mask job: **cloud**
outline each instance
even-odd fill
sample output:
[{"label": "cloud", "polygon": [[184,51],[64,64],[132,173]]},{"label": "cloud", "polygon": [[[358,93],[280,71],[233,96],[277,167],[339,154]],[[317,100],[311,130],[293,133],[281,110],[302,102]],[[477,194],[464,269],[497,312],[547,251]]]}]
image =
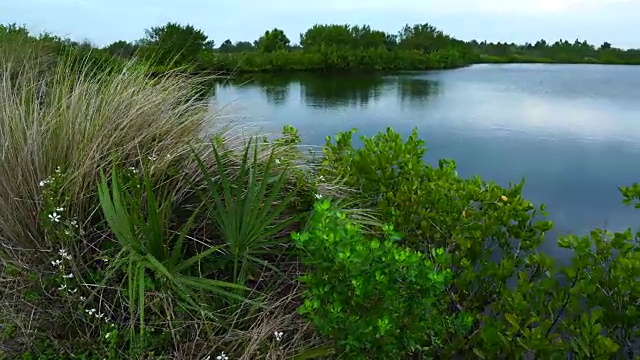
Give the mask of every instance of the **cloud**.
[{"label": "cloud", "polygon": [[23,23],[36,32],[47,31],[77,39],[87,38],[101,45],[120,39],[134,40],[144,35],[144,29],[170,21],[193,24],[219,42],[227,38],[235,40],[254,40],[267,29],[275,27],[283,29],[293,41],[297,40],[297,35],[316,23],[339,23],[366,24],[385,31],[396,32],[405,24],[429,22],[450,34],[466,39],[486,39],[492,41],[512,41],[517,42],[534,41],[541,38],[554,39],[579,37],[598,44],[607,41],[619,46],[640,46],[640,42],[634,34],[640,33],[640,25],[634,17],[640,10],[639,0],[453,0],[447,1],[401,0],[329,0],[306,2],[290,0],[244,0],[221,2],[210,0],[27,0],[16,1],[0,0],[0,23]]},{"label": "cloud", "polygon": [[407,0],[372,0],[365,2],[354,0],[326,0],[319,2],[304,2],[289,0],[276,0],[256,5],[261,11],[265,10],[269,12],[285,12],[316,11],[336,13],[348,12],[352,14],[358,12],[364,13],[379,12],[410,12],[422,14],[440,15],[461,14],[528,14],[532,15],[555,14],[570,11],[591,11],[613,4],[631,4],[633,0],[451,0],[447,2],[439,1]]}]

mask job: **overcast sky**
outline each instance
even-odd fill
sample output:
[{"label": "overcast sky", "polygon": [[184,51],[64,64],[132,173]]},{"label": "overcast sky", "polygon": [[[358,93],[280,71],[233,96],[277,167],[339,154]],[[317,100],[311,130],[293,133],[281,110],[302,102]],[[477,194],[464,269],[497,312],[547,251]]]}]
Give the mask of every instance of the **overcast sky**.
[{"label": "overcast sky", "polygon": [[598,45],[607,40],[615,46],[640,48],[640,0],[382,0],[323,0],[319,1],[283,0],[238,0],[232,1],[210,0],[0,0],[0,23],[12,23],[25,24],[31,30],[38,33],[44,31],[78,40],[88,40],[98,45],[104,45],[120,39],[135,40],[144,36],[144,29],[171,21],[194,26],[201,29],[218,44],[228,38],[235,40],[254,40],[267,29],[277,27],[283,29],[293,42],[297,42],[300,33],[316,23],[368,24],[377,29],[395,33],[406,23],[412,24],[428,22],[448,33],[464,40],[472,39],[523,43],[536,41],[541,38],[554,41],[560,38],[572,40],[579,38]]}]

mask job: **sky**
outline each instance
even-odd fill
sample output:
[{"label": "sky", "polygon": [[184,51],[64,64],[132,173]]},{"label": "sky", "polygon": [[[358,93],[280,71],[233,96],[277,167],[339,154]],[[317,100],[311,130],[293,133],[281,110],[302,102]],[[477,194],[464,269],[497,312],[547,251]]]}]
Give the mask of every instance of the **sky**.
[{"label": "sky", "polygon": [[300,34],[315,24],[367,24],[376,29],[396,33],[406,24],[429,23],[458,38],[523,43],[536,41],[543,38],[551,42],[561,38],[572,41],[577,38],[599,45],[606,41],[623,48],[640,48],[640,22],[636,20],[640,11],[640,0],[373,0],[323,0],[319,1],[281,0],[239,0],[231,1],[209,0],[0,0],[0,23],[25,24],[32,32],[39,33],[44,31],[79,41],[88,40],[101,47],[117,40],[132,41],[143,37],[145,29],[171,22],[190,24],[202,30],[219,45],[226,39],[254,41],[266,30],[276,27],[283,30],[295,44]]}]

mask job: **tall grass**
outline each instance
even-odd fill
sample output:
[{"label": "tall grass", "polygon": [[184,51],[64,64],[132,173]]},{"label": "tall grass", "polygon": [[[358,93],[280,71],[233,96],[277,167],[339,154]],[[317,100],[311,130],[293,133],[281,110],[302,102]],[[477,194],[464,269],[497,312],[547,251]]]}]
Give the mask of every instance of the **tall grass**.
[{"label": "tall grass", "polygon": [[[68,210],[86,221],[97,205],[95,194],[99,169],[108,169],[115,153],[123,163],[138,167],[144,164],[160,169],[165,168],[173,160],[190,151],[189,146],[201,135],[206,124],[211,120],[207,100],[194,97],[193,89],[199,85],[199,80],[175,74],[153,79],[148,76],[144,68],[131,63],[120,72],[107,72],[93,73],[90,67],[79,64],[83,59],[69,57],[59,61],[52,71],[43,72],[39,62],[24,64],[17,70],[13,62],[0,59],[1,82],[0,87],[0,235],[4,246],[12,248],[40,248],[44,245],[38,219],[40,196],[39,183],[59,167],[69,176],[64,191],[73,200],[68,203]],[[187,189],[176,185],[177,189]],[[176,196],[184,195],[177,191]]]},{"label": "tall grass", "polygon": [[[177,72],[153,77],[148,66],[133,60],[122,67],[95,67],[91,61],[73,54],[49,60],[49,49],[19,48],[31,55],[19,61],[17,43],[4,37],[0,44],[0,264],[4,289],[0,293],[0,328],[11,322],[22,331],[23,348],[33,348],[36,338],[94,343],[104,341],[101,325],[86,320],[86,314],[52,286],[51,279],[57,278],[49,263],[61,247],[71,254],[69,268],[78,284],[89,286],[86,301],[94,301],[106,315],[130,331],[131,350],[147,341],[155,325],[171,331],[173,351],[209,354],[222,346],[247,358],[278,358],[275,345],[264,351],[271,329],[286,326],[295,341],[287,343],[286,352],[293,355],[318,342],[310,327],[294,313],[298,289],[291,285],[298,272],[284,277],[270,274],[277,269],[262,258],[278,256],[280,242],[286,242],[300,198],[295,189],[300,172],[286,170],[299,165],[288,160],[276,166],[277,159],[294,159],[295,145],[277,144],[227,131],[233,125],[212,113],[208,99],[201,94],[208,79],[188,77]],[[235,291],[242,286],[258,286],[247,279],[248,263],[261,268],[260,281],[260,307],[251,306],[252,315],[240,314],[244,309],[218,319],[221,304],[240,303],[253,292]],[[80,234],[65,237],[55,233],[53,208],[64,208],[63,217],[79,219]],[[143,178],[140,191],[129,192],[119,170],[131,168]],[[204,269],[204,265],[226,260],[235,263],[235,271]],[[95,260],[110,256],[112,261],[106,268],[97,267]],[[136,356],[120,347],[111,354],[117,357]],[[44,190],[50,176],[58,176],[53,190]],[[267,289],[264,282],[273,281],[287,286]],[[194,210],[209,201],[206,214]],[[217,326],[228,319],[235,323],[230,326]],[[215,297],[235,298],[232,303]],[[26,294],[24,289],[37,293],[35,297]],[[86,285],[100,278],[105,282]],[[212,135],[214,147],[205,136]],[[305,197],[314,198],[307,188]],[[303,344],[303,338],[316,340]]]}]

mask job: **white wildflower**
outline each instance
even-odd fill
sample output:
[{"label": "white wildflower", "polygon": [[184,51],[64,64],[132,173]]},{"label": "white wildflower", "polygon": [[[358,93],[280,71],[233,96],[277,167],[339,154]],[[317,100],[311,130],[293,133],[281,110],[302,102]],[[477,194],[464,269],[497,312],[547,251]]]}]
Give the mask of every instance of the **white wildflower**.
[{"label": "white wildflower", "polygon": [[47,180],[43,180],[39,182],[39,186],[42,187],[43,187],[49,183],[49,181]]},{"label": "white wildflower", "polygon": [[62,284],[58,289],[59,290],[63,290],[67,288],[66,284]]},{"label": "white wildflower", "polygon": [[52,266],[57,267],[55,266],[60,266],[62,262],[60,259],[55,259],[57,260],[51,261]]},{"label": "white wildflower", "polygon": [[90,315],[93,315],[96,311],[96,310],[94,307],[93,309],[87,310],[85,310],[86,313]]},{"label": "white wildflower", "polygon": [[86,297],[82,296],[80,296],[80,300],[83,301],[87,300],[86,299]]},{"label": "white wildflower", "polygon": [[324,176],[320,176],[319,179],[321,181],[325,181],[325,180]]},{"label": "white wildflower", "polygon": [[215,358],[218,360],[227,360],[229,359],[227,355],[223,352],[222,351],[220,355]]},{"label": "white wildflower", "polygon": [[57,212],[61,212],[65,210],[64,209],[63,207],[57,207],[56,210]]},{"label": "white wildflower", "polygon": [[56,173],[60,173],[61,172],[61,168],[58,166],[55,171]]},{"label": "white wildflower", "polygon": [[107,333],[105,336],[106,340],[107,339],[110,337],[111,333]]},{"label": "white wildflower", "polygon": [[103,318],[104,316],[104,314],[102,313],[98,313],[94,316],[97,318]]},{"label": "white wildflower", "polygon": [[158,158],[157,157],[156,155],[152,155],[148,157],[149,160],[154,161]]},{"label": "white wildflower", "polygon": [[61,276],[66,279],[70,279],[74,277],[73,273],[69,273],[69,274]]},{"label": "white wildflower", "polygon": [[70,225],[76,227],[77,229],[78,225],[78,224],[76,220],[71,220],[70,223]]},{"label": "white wildflower", "polygon": [[280,332],[276,331],[275,330],[274,335],[276,339],[276,341],[281,341],[283,336],[283,332]]},{"label": "white wildflower", "polygon": [[78,292],[77,291],[77,288],[73,289],[69,289],[68,292],[73,294],[74,293]]},{"label": "white wildflower", "polygon": [[56,213],[58,212],[54,212],[48,216],[52,222],[59,222],[60,220],[60,215]]},{"label": "white wildflower", "polygon": [[132,167],[127,168],[133,173],[135,174],[139,171],[134,167],[132,166]]},{"label": "white wildflower", "polygon": [[58,254],[64,259],[69,260],[71,259],[71,256],[67,253],[66,249],[62,248],[63,249],[60,249]]},{"label": "white wildflower", "polygon": [[275,163],[278,164],[280,164],[280,160],[279,159],[275,159]]},{"label": "white wildflower", "polygon": [[315,194],[315,198],[317,199],[321,199],[323,196],[320,194]]}]

